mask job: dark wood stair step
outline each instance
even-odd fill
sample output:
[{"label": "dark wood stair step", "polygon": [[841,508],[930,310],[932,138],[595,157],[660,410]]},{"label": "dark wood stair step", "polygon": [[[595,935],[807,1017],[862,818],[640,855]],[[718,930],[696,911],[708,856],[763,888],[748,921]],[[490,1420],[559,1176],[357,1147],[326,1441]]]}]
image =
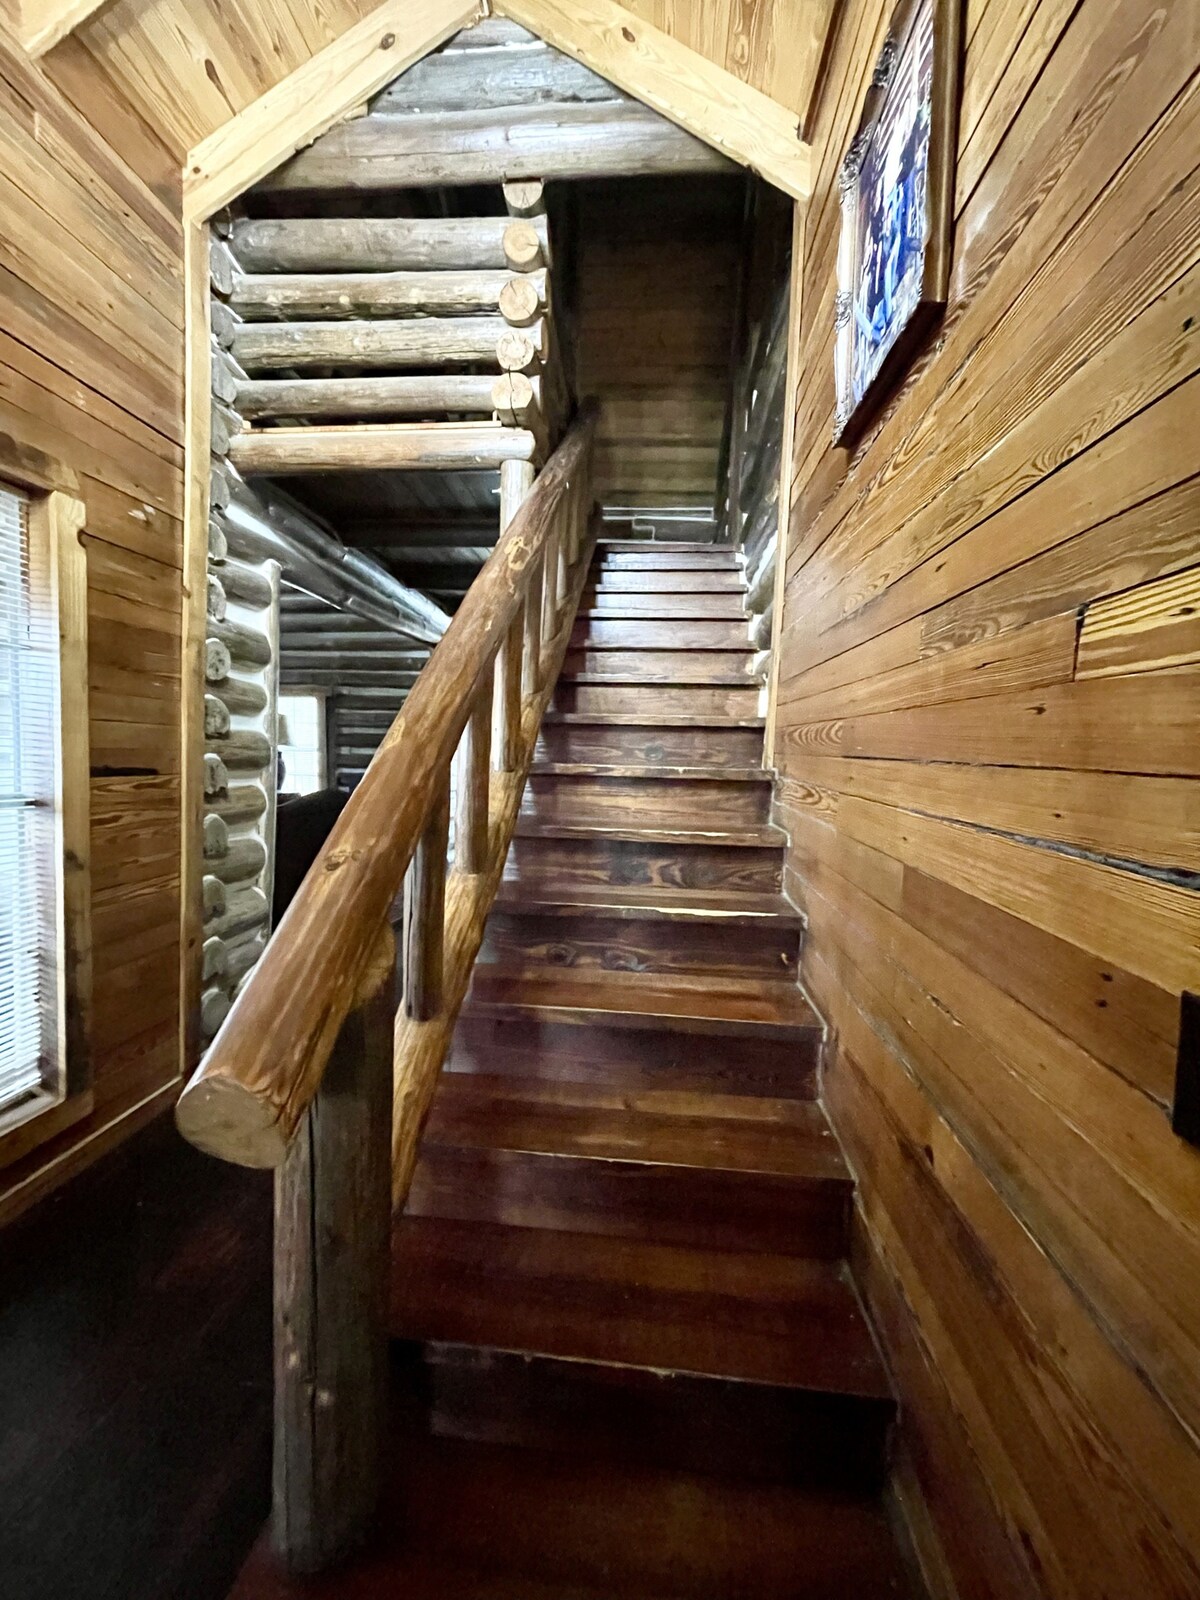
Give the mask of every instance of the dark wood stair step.
[{"label": "dark wood stair step", "polygon": [[585,593],[578,617],[584,620],[635,621],[706,621],[747,622],[744,600],[737,593],[689,594],[646,594],[614,593],[603,589]]},{"label": "dark wood stair step", "polygon": [[760,717],[761,686],[755,683],[724,686],[700,685],[668,686],[641,684],[590,682],[566,682],[560,679],[553,692],[552,705],[555,712],[610,713],[638,717],[658,722],[671,718],[679,719],[681,725],[696,725],[705,717]]},{"label": "dark wood stair step", "polygon": [[751,1482],[631,1461],[614,1472],[611,1458],[591,1458],[586,1451],[562,1453],[433,1435],[424,1425],[419,1403],[404,1403],[420,1373],[397,1352],[393,1382],[398,1400],[377,1537],[363,1553],[319,1580],[286,1574],[273,1554],[266,1530],[234,1584],[231,1600],[550,1600],[913,1600],[885,1512],[872,1496],[775,1483]]},{"label": "dark wood stair step", "polygon": [[754,656],[747,651],[695,651],[684,658],[665,659],[668,651],[623,651],[618,659],[612,651],[568,650],[557,685],[609,685],[618,688],[746,688],[757,691],[763,683],[762,671],[754,669]]},{"label": "dark wood stair step", "polygon": [[468,1014],[507,1018],[532,1023],[562,1023],[736,1038],[759,1037],[800,1045],[820,1035],[822,1023],[802,990],[792,983],[749,978],[691,980],[624,973],[586,978],[571,973],[515,980],[477,968],[466,1004]]},{"label": "dark wood stair step", "polygon": [[725,770],[746,773],[762,769],[763,737],[761,728],[732,726],[676,726],[667,724],[544,721],[534,759],[545,768],[593,765],[664,770],[702,768],[714,776]]},{"label": "dark wood stair step", "polygon": [[[581,1082],[623,1094],[668,1093],[734,1094],[741,1098],[810,1099],[815,1096],[823,1030],[815,1021],[806,1029],[785,1030],[785,1038],[753,1025],[725,1033],[684,1032],[660,1018],[621,1019],[609,1026],[603,1016],[532,1006],[507,1008],[476,1004],[460,1014],[447,1064],[447,1071],[509,1076],[546,1083]],[[528,981],[492,971],[491,977],[505,976],[515,987]]]},{"label": "dark wood stair step", "polygon": [[530,777],[546,776],[567,777],[598,777],[624,779],[651,779],[663,781],[691,781],[752,783],[773,784],[774,772],[757,765],[719,767],[711,765],[624,764],[538,760],[530,767]]},{"label": "dark wood stair step", "polygon": [[603,890],[559,890],[546,886],[509,889],[497,899],[488,921],[480,960],[516,973],[546,968],[648,973],[757,974],[769,979],[796,972],[804,922],[781,896],[728,891],[706,891],[610,887]]},{"label": "dark wood stair step", "polygon": [[545,888],[524,889],[505,886],[495,901],[495,908],[511,915],[572,916],[591,911],[607,917],[634,920],[712,922],[727,926],[742,927],[769,924],[801,932],[805,918],[781,895],[731,890],[686,890],[619,886],[602,890],[569,890],[556,892]]},{"label": "dark wood stair step", "polygon": [[891,1394],[885,1370],[843,1264],[785,1256],[740,1254],[578,1234],[406,1216],[398,1221],[393,1236],[392,1332],[400,1338],[445,1341],[772,1385],[813,1389],[887,1401]]},{"label": "dark wood stair step", "polygon": [[751,653],[748,619],[684,619],[678,617],[662,620],[605,616],[585,616],[575,621],[570,642],[572,648],[586,644],[593,648],[642,650],[663,649],[675,653],[687,650],[738,650]]},{"label": "dark wood stair step", "polygon": [[732,849],[783,848],[787,839],[780,830],[771,824],[733,824],[712,829],[668,823],[662,826],[629,822],[610,823],[564,820],[544,821],[522,813],[516,823],[516,838],[609,840],[643,843],[687,845],[714,845]]},{"label": "dark wood stair step", "polygon": [[662,594],[733,594],[745,596],[747,590],[745,575],[742,571],[703,570],[646,570],[606,568],[598,572],[594,569],[589,581],[596,593],[649,595]]},{"label": "dark wood stair step", "polygon": [[[659,828],[712,831],[759,827],[767,823],[772,789],[757,778],[746,779],[701,773],[685,777],[661,776],[641,770],[632,776],[595,774],[558,775],[545,773],[530,776],[523,799],[521,817],[533,820],[579,826],[588,830],[645,822]],[[783,845],[781,836],[772,841]]]},{"label": "dark wood stair step", "polygon": [[408,1206],[409,1214],[553,1229],[725,1250],[763,1251],[830,1260],[845,1254],[852,1181],[823,1114],[815,1102],[792,1100],[786,1120],[719,1114],[729,1097],[697,1095],[684,1096],[680,1113],[632,1111],[604,1089],[574,1084],[530,1084],[510,1078],[452,1073],[443,1076],[426,1126]]},{"label": "dark wood stair step", "polygon": [[765,729],[765,718],[759,715],[709,713],[692,715],[663,715],[638,711],[628,712],[574,712],[550,709],[543,716],[543,724],[607,727],[739,729]]},{"label": "dark wood stair step", "polygon": [[744,570],[744,561],[741,553],[730,548],[712,548],[690,551],[678,550],[619,551],[600,547],[593,567],[604,573],[619,571],[734,571],[740,573]]}]

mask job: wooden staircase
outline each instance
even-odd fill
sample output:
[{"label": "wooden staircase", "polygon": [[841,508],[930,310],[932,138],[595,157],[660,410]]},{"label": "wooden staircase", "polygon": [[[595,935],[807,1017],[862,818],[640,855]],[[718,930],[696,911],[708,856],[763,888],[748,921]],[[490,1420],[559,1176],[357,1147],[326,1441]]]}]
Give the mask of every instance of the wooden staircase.
[{"label": "wooden staircase", "polygon": [[[784,838],[768,823],[770,793],[739,556],[728,549],[601,545],[542,733],[499,894],[422,1141],[414,1184],[394,1232],[391,1323],[397,1415],[387,1546],[312,1591],[333,1596],[420,1595],[570,1600],[639,1596],[885,1597],[912,1594],[879,1501],[893,1397],[845,1265],[852,1181],[815,1095],[822,1026],[796,983],[803,924],[780,891]],[[260,1552],[244,1573],[239,1597],[290,1594]]]}]

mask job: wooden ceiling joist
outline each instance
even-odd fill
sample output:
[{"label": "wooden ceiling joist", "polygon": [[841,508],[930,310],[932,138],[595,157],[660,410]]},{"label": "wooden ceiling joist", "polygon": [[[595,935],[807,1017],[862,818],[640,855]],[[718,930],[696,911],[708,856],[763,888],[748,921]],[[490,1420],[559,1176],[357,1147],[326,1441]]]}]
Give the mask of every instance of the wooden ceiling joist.
[{"label": "wooden ceiling joist", "polygon": [[27,53],[35,59],[45,54],[77,28],[108,5],[111,0],[17,0],[17,34]]},{"label": "wooden ceiling joist", "polygon": [[245,431],[233,440],[229,457],[244,475],[282,476],[301,473],[376,470],[473,470],[495,468],[505,460],[533,460],[537,445],[532,431],[490,423],[401,423],[385,425],[284,427]]}]

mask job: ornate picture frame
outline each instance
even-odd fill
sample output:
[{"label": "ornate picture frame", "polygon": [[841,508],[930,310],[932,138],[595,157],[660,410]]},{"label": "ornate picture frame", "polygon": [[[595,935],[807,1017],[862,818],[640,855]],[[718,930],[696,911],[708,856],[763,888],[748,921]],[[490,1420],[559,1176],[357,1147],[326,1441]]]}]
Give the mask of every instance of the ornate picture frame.
[{"label": "ornate picture frame", "polygon": [[834,443],[852,445],[911,359],[915,348],[946,303],[949,286],[963,0],[900,0],[877,61],[861,118],[840,170],[841,229],[838,255],[835,342],[836,409]]}]

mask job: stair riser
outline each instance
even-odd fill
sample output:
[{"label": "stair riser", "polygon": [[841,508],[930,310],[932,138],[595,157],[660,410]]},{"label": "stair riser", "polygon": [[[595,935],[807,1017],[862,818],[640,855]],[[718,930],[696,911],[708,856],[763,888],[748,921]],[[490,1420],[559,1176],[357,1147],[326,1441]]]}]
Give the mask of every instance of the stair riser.
[{"label": "stair riser", "polygon": [[633,570],[742,571],[742,562],[739,555],[729,548],[704,551],[619,552],[607,551],[601,552],[597,565],[602,573]]},{"label": "stair riser", "polygon": [[764,737],[760,729],[655,728],[568,724],[543,724],[535,758],[539,761],[610,765],[750,767],[761,764]]},{"label": "stair riser", "polygon": [[741,847],[706,844],[655,844],[632,840],[516,838],[511,848],[505,871],[506,882],[558,890],[609,885],[706,889],[725,888],[778,892],[781,886],[781,851],[774,847]]},{"label": "stair riser", "polygon": [[664,1466],[766,1482],[797,1483],[829,1490],[872,1491],[882,1482],[893,1406],[885,1401],[683,1374],[662,1375],[647,1371],[455,1345],[408,1346],[405,1354],[422,1369],[414,1384],[426,1396],[430,1427],[442,1436],[512,1445],[620,1463]]},{"label": "stair riser", "polygon": [[522,812],[545,822],[586,823],[593,818],[607,827],[636,820],[658,827],[675,826],[711,829],[736,824],[761,824],[768,821],[772,787],[766,783],[747,780],[733,780],[578,777],[535,775],[528,780]]},{"label": "stair riser", "polygon": [[595,583],[596,592],[611,594],[658,594],[662,593],[731,594],[745,596],[746,586],[744,575],[737,572],[628,571],[609,569],[600,574]]},{"label": "stair riser", "polygon": [[[653,620],[713,620],[745,624],[745,609],[743,599],[737,594],[647,594],[615,593],[602,589],[584,595],[581,607],[585,620],[593,621],[646,619]],[[588,612],[601,612],[603,616],[589,617]]]},{"label": "stair riser", "polygon": [[723,650],[675,651],[646,649],[571,648],[564,659],[563,673],[566,678],[590,675],[651,684],[725,685],[733,678],[750,684],[760,681],[753,675],[754,655],[748,650]]},{"label": "stair riser", "polygon": [[710,620],[703,621],[676,619],[668,621],[585,618],[576,622],[571,639],[572,648],[588,645],[594,648],[634,648],[640,651],[659,649],[677,652],[685,648],[728,649],[751,653],[747,622]]},{"label": "stair riser", "polygon": [[757,1251],[827,1260],[840,1259],[846,1249],[851,1182],[842,1178],[807,1178],[434,1143],[432,1127],[423,1146],[407,1208],[408,1214],[531,1227],[722,1250]]},{"label": "stair riser", "polygon": [[508,1076],[551,1083],[576,1082],[633,1093],[651,1090],[794,1099],[814,1099],[820,1047],[819,1029],[803,1040],[766,1038],[749,1034],[728,1036],[680,1032],[678,1019],[662,1029],[634,1029],[593,1024],[554,1023],[526,1016],[514,1020],[473,1015],[464,1012],[456,1029],[448,1067],[450,1071]]},{"label": "stair riser", "polygon": [[481,959],[511,971],[527,971],[538,968],[734,976],[749,975],[768,979],[795,976],[800,941],[798,934],[769,926],[744,926],[615,918],[586,914],[575,916],[516,916],[494,911],[488,922]]},{"label": "stair riser", "polygon": [[745,688],[689,686],[677,688],[633,685],[558,684],[553,692],[552,709],[564,712],[650,716],[702,717],[708,716],[759,717],[762,693],[758,685]]}]

